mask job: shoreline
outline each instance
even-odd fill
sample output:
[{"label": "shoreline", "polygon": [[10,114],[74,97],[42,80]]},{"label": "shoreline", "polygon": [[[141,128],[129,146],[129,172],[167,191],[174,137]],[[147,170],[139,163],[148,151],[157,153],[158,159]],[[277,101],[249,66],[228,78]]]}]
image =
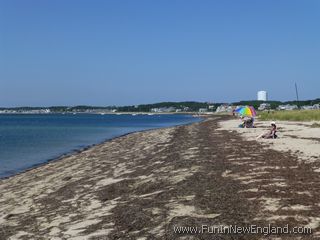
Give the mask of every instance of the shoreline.
[{"label": "shoreline", "polygon": [[9,176],[1,177],[0,178],[0,183],[2,182],[1,181],[30,171],[37,168],[44,166],[49,163],[59,161],[72,156],[79,154],[92,148],[97,147],[115,139],[127,136],[127,135],[140,132],[150,131],[154,130],[161,129],[171,128],[179,126],[184,126],[199,122],[201,122],[205,120],[205,116],[199,116],[199,121],[190,123],[180,124],[172,126],[155,128],[140,130],[130,132],[117,136],[110,138],[105,139],[96,143],[92,144],[79,148],[70,150],[60,154],[58,156],[50,158],[45,160],[41,163],[35,164],[23,170],[17,172]]},{"label": "shoreline", "polygon": [[[249,225],[266,226],[270,224],[278,226],[303,226],[312,228],[314,237],[320,236],[320,211],[319,174],[313,170],[315,166],[320,167],[320,162],[308,163],[300,162],[296,156],[264,147],[255,141],[245,139],[238,133],[222,129],[219,123],[231,120],[230,116],[216,116],[196,123],[127,134],[74,155],[47,164],[28,172],[0,181],[0,225],[1,239],[69,239],[73,240],[86,239],[176,239],[182,236],[173,231],[174,226],[229,225]],[[202,239],[212,239],[212,234],[203,233]],[[290,235],[292,239],[300,239],[301,235]],[[238,235],[229,235],[230,239],[236,239]],[[254,239],[259,236],[246,235]]]},{"label": "shoreline", "polygon": [[182,115],[214,115],[217,113],[213,112],[208,112],[204,113],[196,112],[61,112],[41,113],[30,113],[26,112],[6,113],[1,113],[0,111],[0,115],[79,115],[106,115],[169,115],[173,114]]}]

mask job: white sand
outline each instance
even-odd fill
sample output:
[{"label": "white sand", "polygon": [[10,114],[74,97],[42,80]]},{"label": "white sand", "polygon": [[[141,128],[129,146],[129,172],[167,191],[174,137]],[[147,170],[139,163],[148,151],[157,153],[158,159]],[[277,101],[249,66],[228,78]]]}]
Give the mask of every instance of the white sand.
[{"label": "white sand", "polygon": [[279,138],[275,139],[256,139],[261,133],[267,132],[270,127],[270,121],[262,121],[256,120],[255,123],[256,128],[239,128],[238,125],[242,122],[238,119],[234,119],[236,120],[231,120],[220,122],[221,130],[236,131],[240,133],[245,139],[250,140],[256,140],[265,146],[275,150],[282,151],[290,152],[298,156],[302,160],[310,162],[320,161],[320,128],[312,128],[311,126],[313,122],[301,122],[277,121],[276,123],[278,130],[277,134]]}]

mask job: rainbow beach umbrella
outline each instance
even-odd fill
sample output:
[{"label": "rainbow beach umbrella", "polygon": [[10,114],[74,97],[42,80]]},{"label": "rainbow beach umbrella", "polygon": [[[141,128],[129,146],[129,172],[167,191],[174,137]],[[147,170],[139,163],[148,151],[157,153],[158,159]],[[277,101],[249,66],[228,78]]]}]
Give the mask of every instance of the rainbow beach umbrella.
[{"label": "rainbow beach umbrella", "polygon": [[256,116],[256,112],[254,108],[255,107],[249,106],[243,106],[245,107],[241,107],[235,110],[235,112],[238,112],[241,116],[254,117]]}]

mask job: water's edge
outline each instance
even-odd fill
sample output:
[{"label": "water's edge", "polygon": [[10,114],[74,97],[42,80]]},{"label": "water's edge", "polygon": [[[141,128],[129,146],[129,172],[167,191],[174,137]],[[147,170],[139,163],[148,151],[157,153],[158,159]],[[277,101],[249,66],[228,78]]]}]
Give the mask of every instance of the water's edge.
[{"label": "water's edge", "polygon": [[142,132],[154,131],[162,129],[166,129],[175,128],[182,126],[186,126],[194,124],[201,122],[205,120],[206,119],[202,117],[198,117],[198,121],[193,122],[189,123],[174,125],[175,126],[163,127],[147,129],[129,132],[121,135],[105,139],[97,143],[91,144],[80,148],[76,148],[48,159],[46,159],[41,163],[35,164],[25,169],[8,176],[0,177],[0,181],[3,180],[15,177],[16,176],[23,174],[37,168],[39,168],[48,164],[52,162],[59,161],[71,156],[74,156],[94,147],[97,147],[106,143],[114,140],[128,135],[131,134]]}]

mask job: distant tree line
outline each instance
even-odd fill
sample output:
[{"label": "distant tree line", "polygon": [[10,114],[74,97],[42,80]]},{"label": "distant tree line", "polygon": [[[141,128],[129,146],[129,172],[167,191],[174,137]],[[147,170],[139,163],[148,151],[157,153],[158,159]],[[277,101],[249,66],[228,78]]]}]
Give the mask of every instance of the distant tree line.
[{"label": "distant tree line", "polygon": [[184,101],[186,102],[163,102],[151,104],[145,104],[132,106],[128,106],[118,107],[117,110],[123,112],[148,112],[155,108],[167,108],[172,107],[176,109],[180,109],[183,110],[188,107],[188,111],[198,111],[200,107],[201,108],[207,108],[211,105],[215,105],[207,102],[206,102]]},{"label": "distant tree line", "polygon": [[299,107],[306,105],[309,105],[320,104],[320,98],[319,98],[312,100],[294,101],[283,101],[285,102],[277,101],[259,101],[255,100],[247,101],[241,101],[232,103],[232,105],[249,105],[255,107],[253,108],[257,108],[259,107],[261,103],[269,103],[271,108],[271,109],[275,109],[280,105],[285,105],[289,104],[292,105],[296,105]]},{"label": "distant tree line", "polygon": [[[126,106],[103,106],[105,107],[98,106],[89,106],[83,105],[70,107],[68,106],[37,107],[24,107],[6,108],[2,107],[0,110],[28,111],[35,110],[48,109],[52,112],[57,112],[55,113],[64,112],[79,112],[101,110],[105,110],[109,111],[114,110],[121,112],[149,112],[155,108],[170,108],[180,109],[183,111],[188,111],[192,112],[197,111],[201,108],[209,109],[209,105],[211,111],[213,111],[222,104],[228,104],[226,103],[215,103],[203,102],[187,101],[182,102],[163,102],[151,104],[132,105]],[[271,105],[271,109],[276,109],[280,105],[288,104],[300,106],[307,105],[320,104],[320,98],[312,100],[294,101],[287,101],[283,102],[279,101],[266,101],[266,102],[254,100],[234,102],[230,105],[250,105],[256,108],[258,108],[261,103],[268,103]]]}]

